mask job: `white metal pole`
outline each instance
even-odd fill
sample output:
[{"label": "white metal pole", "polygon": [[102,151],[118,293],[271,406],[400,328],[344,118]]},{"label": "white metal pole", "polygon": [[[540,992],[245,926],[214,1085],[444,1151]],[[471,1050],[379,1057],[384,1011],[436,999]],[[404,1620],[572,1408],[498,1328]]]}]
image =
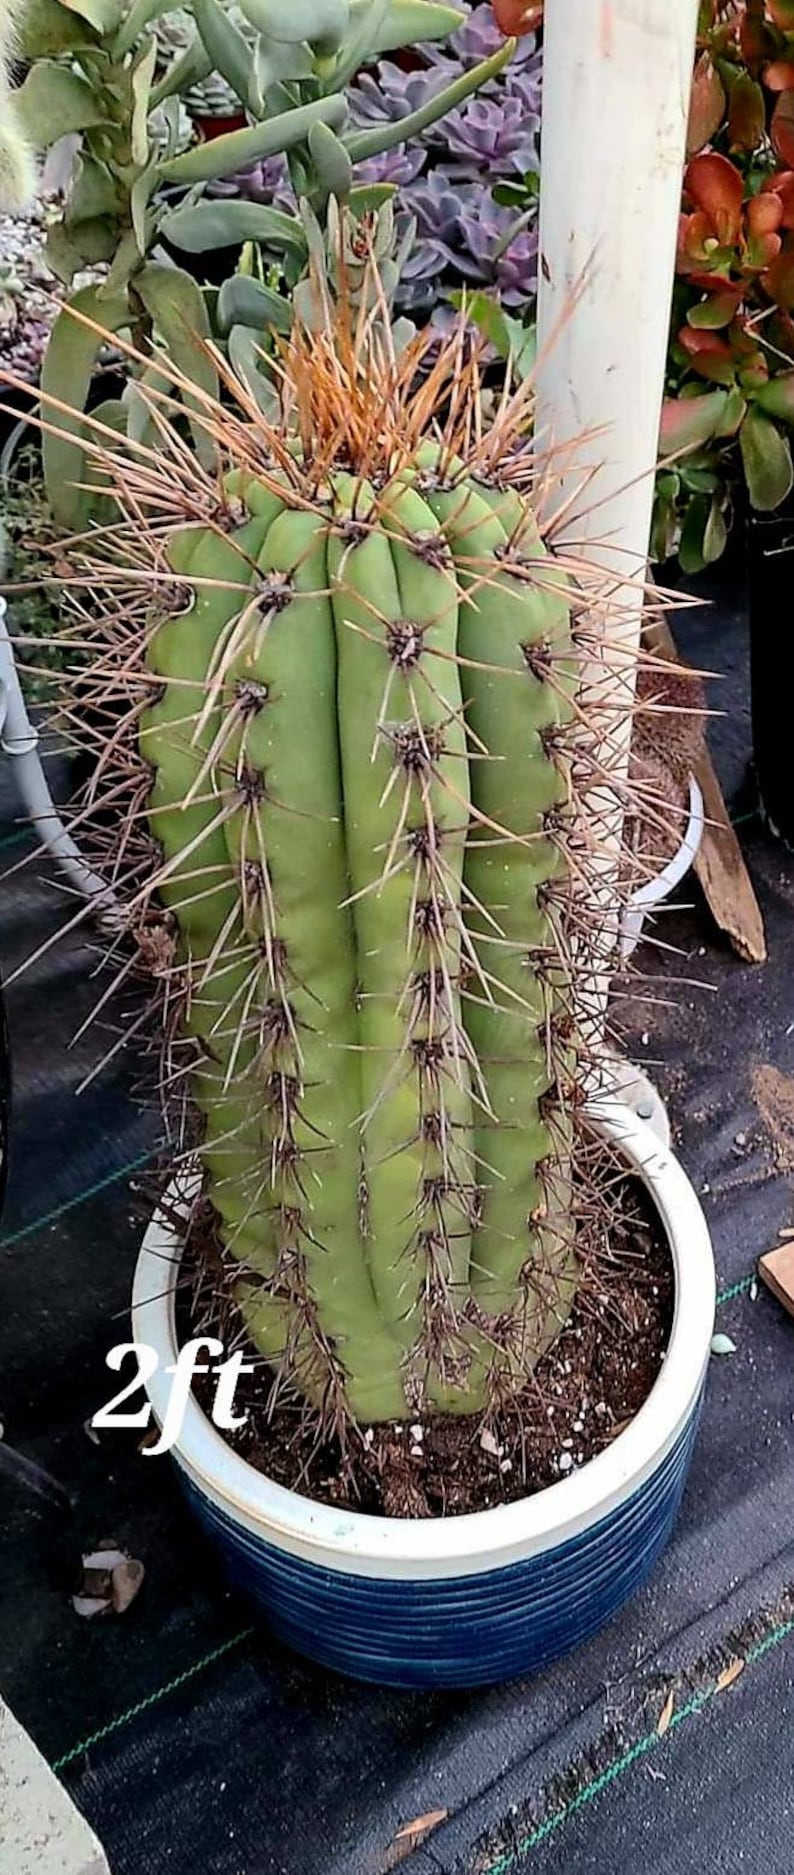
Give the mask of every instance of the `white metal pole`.
[{"label": "white metal pole", "polygon": [[[538,422],[560,443],[603,425],[606,433],[578,458],[603,463],[581,504],[594,510],[568,527],[569,536],[595,543],[611,539],[597,551],[605,564],[623,572],[643,567],[647,551],[671,298],[698,0],[548,0],[545,17],[540,238]],[[588,270],[590,277],[581,298],[544,358],[544,345]],[[575,485],[574,468],[560,477],[564,488]]]},{"label": "white metal pole", "polygon": [[[555,448],[545,496],[546,519],[574,498],[555,539],[569,557],[600,566],[615,580],[600,670],[587,674],[604,698],[611,684],[616,714],[604,725],[605,762],[619,783],[627,769],[633,670],[643,610],[639,580],[646,567],[694,50],[698,0],[546,0],[540,220],[539,346],[536,423],[540,449]],[[610,790],[612,813],[602,794],[591,817],[604,834],[601,905],[610,941],[600,947],[601,973],[618,924],[615,869],[620,817],[617,795]],[[590,433],[590,438],[566,454],[563,447]],[[602,973],[597,999],[603,1013],[605,979]],[[594,471],[585,490],[576,496],[586,470]]]},{"label": "white metal pole", "polygon": [[115,929],[118,922],[118,904],[111,886],[89,867],[63,823],[54,803],[45,777],[39,752],[39,734],[28,714],[15,665],[13,645],[5,619],[6,603],[0,596],[0,751],[11,759],[13,774],[26,812],[41,843],[55,860],[74,888],[87,899],[100,919]]}]

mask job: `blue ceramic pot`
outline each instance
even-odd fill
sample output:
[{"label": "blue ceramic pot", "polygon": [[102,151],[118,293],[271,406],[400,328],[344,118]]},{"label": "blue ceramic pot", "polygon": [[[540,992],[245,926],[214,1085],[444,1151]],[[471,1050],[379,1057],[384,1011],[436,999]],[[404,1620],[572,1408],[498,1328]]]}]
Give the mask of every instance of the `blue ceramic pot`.
[{"label": "blue ceramic pot", "polygon": [[[659,1376],[642,1410],[606,1451],[534,1497],[471,1515],[418,1521],[373,1517],[316,1503],[273,1483],[235,1454],[191,1397],[174,1454],[190,1503],[224,1558],[230,1579],[260,1606],[274,1632],[290,1646],[340,1673],[395,1686],[466,1687],[502,1681],[543,1668],[605,1625],[648,1576],[667,1542],[682,1494],[695,1434],[713,1326],[715,1283],[709,1234],[699,1202],[681,1167],[645,1124],[623,1107],[599,1102],[598,1124],[620,1146],[629,1168],[643,1178],[667,1235],[675,1267],[676,1299],[671,1341]],[[182,1248],[173,1227],[158,1215],[147,1230],[136,1274],[133,1315],[135,1341],[158,1349],[159,1367],[147,1384],[157,1421],[164,1419],[170,1382],[163,1370],[177,1358],[172,1284],[164,1294],[163,1257],[177,1262]]]}]

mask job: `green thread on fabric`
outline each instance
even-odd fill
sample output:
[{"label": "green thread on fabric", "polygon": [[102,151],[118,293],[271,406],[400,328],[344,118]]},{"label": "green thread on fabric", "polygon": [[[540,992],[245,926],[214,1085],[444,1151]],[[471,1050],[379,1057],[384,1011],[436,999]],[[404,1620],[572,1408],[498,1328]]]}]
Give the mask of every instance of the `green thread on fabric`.
[{"label": "green thread on fabric", "polygon": [[46,1226],[55,1222],[68,1212],[97,1195],[126,1176],[152,1162],[161,1148],[156,1147],[120,1167],[64,1203],[13,1232],[0,1237],[0,1250],[7,1249]]},{"label": "green thread on fabric", "polygon": [[751,1274],[724,1289],[717,1294],[716,1301],[718,1307],[740,1295],[748,1292],[756,1279],[754,1271]]},{"label": "green thread on fabric", "polygon": [[[660,1737],[657,1731],[647,1734],[615,1760],[561,1809],[548,1818],[518,1844],[515,1849],[487,1866],[482,1875],[507,1875],[516,1868],[519,1859],[538,1847],[651,1750],[663,1747],[666,1738],[691,1717],[703,1710],[720,1691],[716,1680],[712,1685],[695,1694],[672,1714],[667,1731]],[[748,1650],[745,1660],[745,1668],[752,1667],[794,1633],[794,1620],[788,1620]]]},{"label": "green thread on fabric", "polygon": [[32,830],[29,826],[25,826],[18,829],[14,832],[3,837],[0,841],[0,851],[4,851],[13,846],[20,844],[30,836]]},{"label": "green thread on fabric", "polygon": [[168,1696],[179,1689],[252,1636],[255,1630],[249,1627],[240,1631],[204,1655],[181,1673],[162,1685],[83,1739],[53,1762],[51,1768],[57,1775],[90,1749],[113,1734],[139,1715],[157,1705]]}]

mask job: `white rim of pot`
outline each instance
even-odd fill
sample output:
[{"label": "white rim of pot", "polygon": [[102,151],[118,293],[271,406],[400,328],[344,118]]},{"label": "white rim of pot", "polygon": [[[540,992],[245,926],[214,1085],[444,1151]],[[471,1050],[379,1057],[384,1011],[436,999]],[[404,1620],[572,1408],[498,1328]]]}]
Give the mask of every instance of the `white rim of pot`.
[{"label": "white rim of pot", "polygon": [[633,893],[628,901],[621,921],[620,936],[620,952],[622,961],[626,962],[639,940],[645,918],[652,909],[668,897],[681,882],[697,857],[703,835],[705,820],[705,810],[702,792],[694,776],[689,777],[689,814],[685,834],[680,846],[663,870]]},{"label": "white rim of pot", "polygon": [[[609,1447],[575,1471],[531,1497],[474,1513],[423,1520],[384,1518],[318,1503],[278,1484],[236,1454],[190,1395],[173,1455],[200,1492],[255,1535],[305,1560],[357,1574],[442,1576],[494,1568],[567,1541],[618,1506],[654,1472],[681,1435],[699,1396],[709,1355],[715,1304],[715,1275],[709,1231],[700,1203],[683,1169],[645,1123],[618,1102],[598,1098],[590,1108],[595,1125],[623,1154],[629,1170],[645,1182],[667,1236],[676,1273],[674,1316],[669,1345],[657,1380],[639,1413]],[[132,1315],[134,1341],[158,1351],[158,1370],[145,1382],[157,1422],[163,1424],[171,1382],[166,1368],[177,1359],[174,1278],[184,1246],[172,1223],[157,1212],[146,1230],[134,1277]]]}]

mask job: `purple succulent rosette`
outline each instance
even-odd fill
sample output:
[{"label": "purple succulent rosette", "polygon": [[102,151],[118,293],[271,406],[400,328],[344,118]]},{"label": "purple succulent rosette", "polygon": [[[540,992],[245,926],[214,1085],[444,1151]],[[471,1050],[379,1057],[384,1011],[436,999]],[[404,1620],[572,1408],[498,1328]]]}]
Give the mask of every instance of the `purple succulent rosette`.
[{"label": "purple succulent rosette", "polygon": [[[390,183],[399,191],[398,205],[404,227],[412,218],[416,227],[414,246],[403,268],[395,302],[399,311],[428,318],[443,307],[445,294],[468,284],[491,289],[510,309],[525,310],[535,297],[537,284],[537,228],[516,210],[496,205],[491,191],[498,181],[516,181],[529,172],[537,173],[542,81],[542,55],[532,34],[521,39],[509,65],[495,80],[417,138],[361,163],[356,169],[357,184]],[[466,0],[456,0],[468,17],[449,41],[421,46],[422,67],[407,71],[392,59],[382,58],[374,68],[361,72],[347,92],[351,124],[361,128],[400,122],[471,67],[494,54],[504,42],[488,2],[468,8]],[[278,156],[209,189],[211,193],[295,207],[285,159]]]},{"label": "purple succulent rosette", "polygon": [[351,122],[358,126],[368,128],[378,124],[396,122],[420,107],[461,74],[458,65],[449,61],[440,62],[433,68],[407,72],[391,61],[382,58],[374,72],[362,72],[347,94]]},{"label": "purple succulent rosette", "polygon": [[[504,34],[497,25],[489,0],[469,8],[467,18],[457,32],[441,45],[430,43],[423,47],[423,55],[431,65],[454,62],[459,69],[467,70],[495,54],[504,43]],[[534,34],[529,34],[519,39],[509,70],[514,72],[538,59]],[[467,10],[467,0],[454,0],[454,4],[462,10]]]},{"label": "purple succulent rosette", "polygon": [[497,99],[476,95],[463,106],[450,112],[443,122],[444,141],[447,151],[457,158],[461,175],[493,180],[520,176],[537,167],[538,157],[537,143],[538,117],[528,118],[521,98],[502,93]]},{"label": "purple succulent rosette", "polygon": [[[404,269],[396,299],[404,311],[428,310],[437,299],[440,279],[448,289],[468,285],[492,288],[509,308],[524,309],[535,295],[537,278],[537,226],[521,227],[515,210],[498,206],[480,184],[458,180],[457,171],[446,166],[431,171],[401,193],[401,205],[416,221],[416,235],[413,250]],[[519,229],[513,240],[508,239],[513,228]]]},{"label": "purple succulent rosette", "polygon": [[230,177],[209,182],[206,186],[206,194],[215,198],[238,199],[280,206],[284,203],[292,203],[294,199],[292,194],[286,160],[283,155],[277,155],[254,164]]}]

